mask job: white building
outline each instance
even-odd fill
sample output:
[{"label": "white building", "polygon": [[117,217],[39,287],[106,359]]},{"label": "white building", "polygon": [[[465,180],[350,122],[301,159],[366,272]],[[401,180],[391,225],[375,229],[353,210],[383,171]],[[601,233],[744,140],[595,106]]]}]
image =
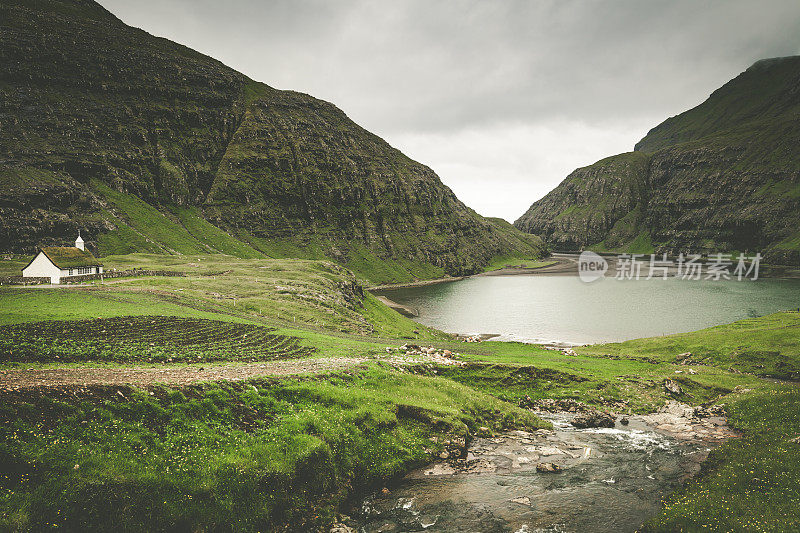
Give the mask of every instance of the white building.
[{"label": "white building", "polygon": [[41,249],[27,266],[22,269],[23,277],[49,277],[52,284],[59,284],[62,277],[86,275],[103,273],[103,266],[92,254],[84,249],[84,242],[79,234],[74,247],[45,247]]}]

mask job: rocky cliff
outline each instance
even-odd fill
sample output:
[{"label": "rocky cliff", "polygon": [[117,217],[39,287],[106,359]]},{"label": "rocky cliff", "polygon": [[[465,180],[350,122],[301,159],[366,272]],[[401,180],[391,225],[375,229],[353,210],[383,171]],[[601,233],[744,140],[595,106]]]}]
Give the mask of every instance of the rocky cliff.
[{"label": "rocky cliff", "polygon": [[431,169],[406,157],[377,136],[359,127],[334,105],[297,92],[278,90],[250,79],[215,60],[180,45],[128,26],[90,0],[13,0],[0,3],[0,252],[30,253],[38,245],[69,242],[81,227],[90,247],[101,254],[141,251],[173,253],[221,252],[250,255],[329,257],[363,268],[380,262],[390,264],[400,277],[476,272],[493,254],[538,254],[542,241],[485,220],[460,202]]},{"label": "rocky cliff", "polygon": [[774,263],[800,264],[800,133],[800,56],[759,61],[715,92],[704,103],[653,128],[636,146],[634,152],[614,156],[573,172],[555,189],[533,205],[514,225],[522,230],[544,235],[556,248],[579,249],[685,252],[761,251]]}]

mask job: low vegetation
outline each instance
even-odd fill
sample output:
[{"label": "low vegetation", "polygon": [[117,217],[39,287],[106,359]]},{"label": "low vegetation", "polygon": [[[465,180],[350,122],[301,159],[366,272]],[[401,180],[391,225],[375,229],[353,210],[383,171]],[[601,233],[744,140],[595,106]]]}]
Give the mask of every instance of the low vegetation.
[{"label": "low vegetation", "polygon": [[456,447],[483,425],[498,430],[512,427],[533,429],[546,426],[531,413],[442,378],[398,374],[375,366],[323,377],[210,384],[182,388],[120,389],[88,388],[3,394],[0,410],[0,463],[4,464],[0,497],[0,525],[3,529],[157,531],[275,531],[291,525],[293,531],[309,531],[330,523],[337,505],[352,491],[383,483],[428,460],[450,443]]},{"label": "low vegetation", "polygon": [[0,300],[7,309],[0,317],[0,324],[17,321],[86,318],[141,314],[191,316],[210,318],[216,314],[274,326],[311,327],[321,331],[397,338],[444,339],[446,335],[421,325],[384,306],[372,295],[364,291],[360,281],[349,270],[329,261],[290,259],[241,259],[220,254],[208,255],[175,256],[152,254],[131,254],[102,258],[106,270],[157,270],[186,272],[186,277],[160,277],[146,276],[95,281],[87,288],[0,288]]},{"label": "low vegetation", "polygon": [[714,366],[735,372],[742,372],[767,377],[790,379],[800,379],[800,309],[757,318],[747,319],[694,332],[667,336],[633,340],[615,344],[596,345],[579,349],[580,354],[622,357],[641,360],[653,359],[663,362],[677,362],[690,368],[694,365]]},{"label": "low vegetation", "polygon": [[643,530],[649,533],[669,533],[677,531],[740,531],[763,532],[800,531],[800,489],[798,485],[800,473],[800,389],[796,385],[762,386],[736,393],[725,398],[730,424],[744,432],[744,437],[730,441],[712,452],[701,477],[665,499],[661,514],[646,524]]},{"label": "low vegetation", "polygon": [[522,268],[533,269],[545,267],[556,263],[558,261],[550,260],[544,261],[537,258],[531,258],[508,256],[493,257],[484,269],[484,272],[488,272],[498,270],[505,268]]},{"label": "low vegetation", "polygon": [[315,349],[300,345],[299,338],[275,334],[273,329],[268,327],[204,319],[150,316],[134,316],[76,321],[50,321],[29,323],[0,327],[0,362],[93,362],[142,363],[236,361],[256,361],[310,356]]}]

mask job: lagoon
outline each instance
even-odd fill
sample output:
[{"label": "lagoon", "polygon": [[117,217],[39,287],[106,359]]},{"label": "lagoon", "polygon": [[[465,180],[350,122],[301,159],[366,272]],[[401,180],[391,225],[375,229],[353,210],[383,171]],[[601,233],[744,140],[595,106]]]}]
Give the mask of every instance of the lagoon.
[{"label": "lagoon", "polygon": [[728,281],[668,279],[624,280],[605,278],[589,283],[582,282],[576,275],[540,275],[476,276],[459,281],[382,291],[378,293],[418,311],[417,321],[447,332],[465,334],[490,333],[499,334],[498,340],[549,343],[557,342],[579,344],[617,341],[691,331],[747,318],[800,307],[800,280],[767,278],[756,280]]}]

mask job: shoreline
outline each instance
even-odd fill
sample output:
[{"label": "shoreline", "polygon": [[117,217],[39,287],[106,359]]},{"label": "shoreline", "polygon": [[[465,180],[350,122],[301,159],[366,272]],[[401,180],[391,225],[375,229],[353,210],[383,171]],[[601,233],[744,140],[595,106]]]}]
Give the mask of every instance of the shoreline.
[{"label": "shoreline", "polygon": [[363,289],[370,292],[374,292],[384,290],[390,290],[406,288],[410,288],[431,285],[455,281],[460,281],[471,276],[457,276],[453,277],[437,278],[429,280],[422,280],[418,281],[393,284],[386,284],[369,287]]},{"label": "shoreline", "polygon": [[[544,260],[551,259],[557,261],[553,264],[534,268],[515,266],[511,266],[470,275],[440,278],[393,284],[386,284],[365,288],[368,292],[387,291],[406,288],[411,288],[463,280],[478,277],[501,276],[534,275],[545,275],[578,276],[577,264],[578,254],[556,253],[542,259]],[[786,265],[770,265],[766,264],[761,266],[758,278],[783,279],[800,279],[800,268]],[[615,262],[612,258],[609,262],[609,271],[614,267]],[[674,269],[671,270],[667,278],[675,278]],[[605,275],[606,279],[614,277]]]},{"label": "shoreline", "polygon": [[569,274],[571,271],[563,267],[568,266],[568,262],[554,258],[557,262],[545,266],[535,267],[531,267],[509,266],[494,270],[469,275],[448,277],[393,284],[384,284],[364,288],[370,292],[375,292],[385,290],[390,290],[419,287],[443,283],[459,281],[466,279],[477,277],[490,276],[515,275],[557,273]]},{"label": "shoreline", "polygon": [[378,300],[385,305],[403,315],[410,318],[415,318],[419,316],[419,311],[411,307],[401,304],[381,295],[374,295]]}]

